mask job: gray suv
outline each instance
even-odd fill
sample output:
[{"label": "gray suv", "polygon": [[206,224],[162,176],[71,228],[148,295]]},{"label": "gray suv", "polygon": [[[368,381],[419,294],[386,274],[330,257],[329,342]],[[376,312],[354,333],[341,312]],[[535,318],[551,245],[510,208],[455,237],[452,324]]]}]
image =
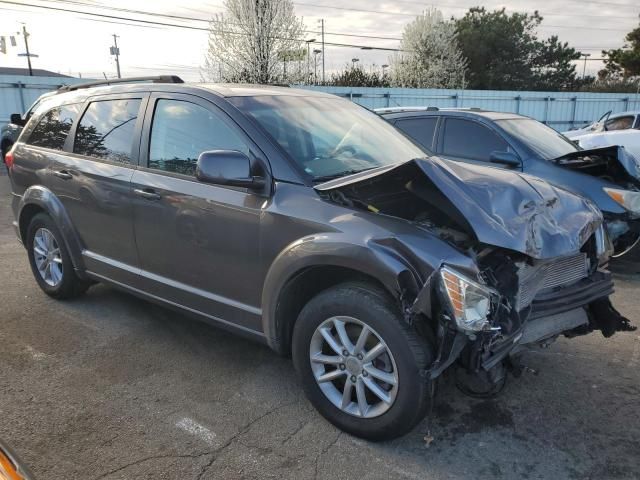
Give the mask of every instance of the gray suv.
[{"label": "gray suv", "polygon": [[634,328],[608,302],[614,286],[606,267],[611,248],[603,229],[601,214],[589,201],[528,175],[429,158],[421,149],[372,112],[334,96],[289,88],[182,84],[178,78],[158,78],[152,81],[66,87],[40,103],[7,158],[12,186],[16,231],[24,244],[36,282],[50,296],[65,300],[81,294],[100,281],[263,342],[282,355],[291,355],[306,395],[323,416],[345,431],[369,439],[387,439],[406,433],[423,417],[432,400],[436,379],[449,370],[463,389],[476,395],[492,395],[504,384],[507,368],[519,369],[518,354],[524,347],[546,346],[560,335],[577,336],[599,329],[605,336]]}]

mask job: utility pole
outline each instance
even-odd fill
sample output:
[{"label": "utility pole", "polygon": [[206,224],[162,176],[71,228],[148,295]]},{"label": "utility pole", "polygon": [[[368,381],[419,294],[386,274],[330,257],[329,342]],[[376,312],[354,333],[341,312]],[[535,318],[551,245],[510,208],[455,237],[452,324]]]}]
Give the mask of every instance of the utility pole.
[{"label": "utility pole", "polygon": [[321,19],[321,24],[322,46],[322,83],[325,84],[325,42],[324,23],[324,19]]},{"label": "utility pole", "polygon": [[119,60],[119,53],[120,55],[119,49],[117,45],[117,39],[119,37],[115,34],[113,34],[114,44],[114,46],[110,47],[110,53],[115,56],[115,60],[117,69],[117,77],[121,79],[121,74]]},{"label": "utility pole", "polygon": [[26,25],[23,24],[22,31],[25,45],[25,49],[26,53],[24,54],[18,54],[21,56],[26,56],[27,58],[29,72],[29,76],[33,76],[33,73],[31,61],[31,57],[37,55],[32,55],[29,50],[28,40],[29,34],[26,29]]}]

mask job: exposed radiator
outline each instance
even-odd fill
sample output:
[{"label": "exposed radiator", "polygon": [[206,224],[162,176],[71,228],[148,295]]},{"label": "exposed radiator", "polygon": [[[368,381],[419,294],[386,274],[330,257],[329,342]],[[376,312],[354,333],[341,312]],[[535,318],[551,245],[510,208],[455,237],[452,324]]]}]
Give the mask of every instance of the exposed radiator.
[{"label": "exposed radiator", "polygon": [[523,265],[518,272],[519,282],[519,291],[516,302],[516,308],[518,311],[530,305],[538,292],[547,289],[560,286],[570,285],[588,276],[588,260],[585,253],[581,253],[576,255],[546,263],[542,263],[537,265]]}]

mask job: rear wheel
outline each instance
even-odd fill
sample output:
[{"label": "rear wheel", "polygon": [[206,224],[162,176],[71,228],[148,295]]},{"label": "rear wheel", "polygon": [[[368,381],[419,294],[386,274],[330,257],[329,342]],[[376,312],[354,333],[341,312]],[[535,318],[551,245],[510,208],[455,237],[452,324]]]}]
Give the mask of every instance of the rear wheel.
[{"label": "rear wheel", "polygon": [[34,216],[28,227],[25,241],[31,268],[34,276],[41,289],[50,296],[60,299],[67,299],[76,297],[84,293],[91,284],[77,277],[69,254],[63,241],[61,233],[51,218],[47,214],[41,213]]},{"label": "rear wheel", "polygon": [[293,360],[305,392],[309,399],[322,415],[339,428],[354,435],[371,440],[391,439],[409,431],[422,419],[428,406],[428,383],[420,373],[432,362],[432,351],[427,342],[405,323],[397,308],[385,293],[367,285],[350,283],[337,286],[320,293],[304,307],[294,327],[293,340]]}]

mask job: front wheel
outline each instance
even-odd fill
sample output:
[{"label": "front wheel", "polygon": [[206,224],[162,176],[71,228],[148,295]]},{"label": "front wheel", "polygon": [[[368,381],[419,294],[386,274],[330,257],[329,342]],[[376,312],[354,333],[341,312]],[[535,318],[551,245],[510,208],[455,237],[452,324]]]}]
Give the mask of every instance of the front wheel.
[{"label": "front wheel", "polygon": [[386,440],[400,436],[412,429],[424,416],[429,403],[428,383],[420,373],[432,363],[432,350],[428,343],[411,327],[405,323],[397,308],[384,292],[364,284],[349,283],[336,286],[318,294],[303,309],[295,325],[293,335],[293,361],[307,397],[324,417],[339,428],[356,436],[372,440]]}]

